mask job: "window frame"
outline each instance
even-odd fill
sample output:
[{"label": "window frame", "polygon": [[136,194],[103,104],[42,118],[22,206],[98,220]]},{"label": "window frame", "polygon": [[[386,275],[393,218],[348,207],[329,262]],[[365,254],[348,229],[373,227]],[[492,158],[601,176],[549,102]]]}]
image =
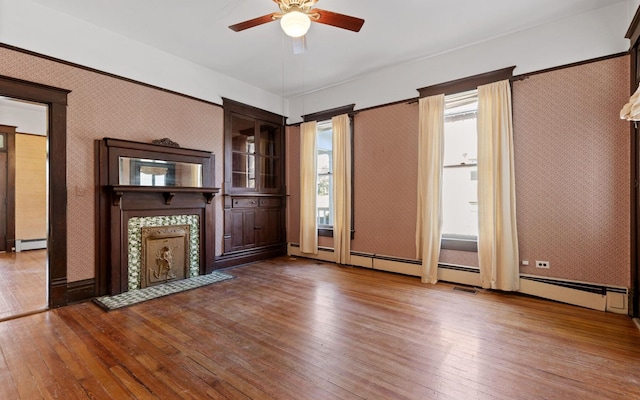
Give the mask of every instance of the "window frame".
[{"label": "window frame", "polygon": [[[505,68],[456,80],[417,89],[419,93],[419,98],[442,94],[446,96],[475,89],[479,86],[503,80],[513,80],[513,72],[515,66]],[[472,240],[462,237],[449,237],[445,238],[441,238],[441,249],[473,252],[477,252],[477,240]]]},{"label": "window frame", "polygon": [[[355,114],[354,110],[355,104],[351,104],[344,106],[303,116],[303,122],[317,121],[317,125],[330,121],[333,117],[344,114],[348,114],[349,118],[350,126],[351,158],[351,169],[352,173],[351,182],[351,231],[350,235],[352,240],[355,234],[354,205],[354,173],[354,135],[355,127],[354,118]],[[327,237],[333,237],[333,225],[318,225],[318,236]],[[317,183],[316,185],[316,194],[317,192]]]},{"label": "window frame", "polygon": [[[333,197],[334,190],[333,185],[334,181],[333,176],[333,144],[330,151],[323,150],[317,149],[317,160],[319,159],[320,153],[324,152],[330,155],[329,160],[329,171],[323,174],[318,173],[317,162],[316,163],[316,174],[317,178],[316,189],[316,196],[318,196],[319,188],[319,178],[322,176],[327,176],[329,180],[329,213],[330,215],[334,212]],[[322,224],[318,221],[318,230],[333,230],[333,224]],[[317,132],[319,132],[321,125],[331,125],[330,120],[322,121],[317,123]],[[316,218],[318,218],[318,213],[319,209],[316,203]],[[331,139],[333,139],[333,131],[331,128]]]},{"label": "window frame", "polygon": [[[443,233],[441,237],[441,247],[445,249],[475,252],[477,251],[477,235],[468,235],[452,233],[447,234]],[[473,163],[443,164],[443,171],[446,169],[450,169],[476,167],[477,172],[477,162]],[[445,125],[447,122],[447,118],[456,119],[460,117],[456,114],[452,115],[447,115],[446,106],[447,97],[475,91],[473,90],[469,91],[464,91],[445,96]],[[467,114],[475,114],[475,118],[477,119],[477,107],[475,111],[471,111]],[[447,133],[445,127],[444,138],[445,149],[447,140],[446,137]],[[477,102],[477,89],[475,94],[475,98]],[[477,128],[475,132],[477,138]]]}]

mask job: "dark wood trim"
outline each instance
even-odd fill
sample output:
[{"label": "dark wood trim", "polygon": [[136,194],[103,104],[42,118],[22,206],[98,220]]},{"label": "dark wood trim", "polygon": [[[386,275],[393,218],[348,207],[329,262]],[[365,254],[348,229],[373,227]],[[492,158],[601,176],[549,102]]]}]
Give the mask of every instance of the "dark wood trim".
[{"label": "dark wood trim", "polygon": [[518,75],[514,76],[512,80],[523,80],[531,76],[552,72],[568,68],[571,68],[596,62],[598,62],[616,58],[630,55],[628,52],[623,52],[621,53],[616,53],[614,54],[581,61],[556,67],[549,68],[528,73]]},{"label": "dark wood trim", "polygon": [[231,253],[226,253],[216,257],[215,261],[216,269],[223,269],[233,267],[280,256],[286,255],[286,244],[278,244],[278,245],[266,247],[261,247],[249,250],[245,250]]},{"label": "dark wood trim", "polygon": [[95,297],[96,289],[96,280],[92,278],[80,281],[71,282],[67,284],[68,299],[68,303],[70,304],[82,302],[89,300]]},{"label": "dark wood trim", "polygon": [[71,62],[39,53],[10,45],[0,42],[0,48],[3,48],[21,53],[46,60],[51,61],[75,68],[109,77],[145,87],[186,98],[192,100],[219,107],[222,105],[213,102],[164,88],[139,81],[103,71],[94,68]]},{"label": "dark wood trim", "polygon": [[191,157],[195,157],[206,158],[210,156],[211,152],[202,150],[179,147],[173,147],[150,143],[145,143],[119,139],[106,138],[102,139],[107,147],[123,147],[131,150],[150,151],[154,153],[158,153]]},{"label": "dark wood trim", "polygon": [[95,205],[95,224],[96,228],[95,239],[96,258],[95,262],[96,266],[96,271],[95,275],[96,283],[96,290],[95,295],[100,295],[109,293],[109,285],[110,279],[109,270],[107,266],[111,255],[110,250],[110,231],[105,226],[110,217],[110,194],[101,187],[100,183],[104,182],[108,182],[108,152],[106,146],[102,146],[103,141],[97,140],[94,143],[94,158],[96,165],[94,169],[95,179],[96,185],[94,185]]},{"label": "dark wood trim", "polygon": [[640,37],[640,6],[636,11],[628,29],[625,35],[625,38],[630,39],[630,48],[634,47]]},{"label": "dark wood trim", "polygon": [[6,225],[7,251],[12,251],[15,247],[15,228],[16,224],[15,217],[15,196],[16,176],[15,129],[14,132],[7,134],[8,166],[7,184],[6,207]]},{"label": "dark wood trim", "polygon": [[475,89],[479,86],[508,79],[512,79],[515,66],[509,67],[468,77],[434,85],[418,89],[420,99],[421,98],[441,94],[449,95]]},{"label": "dark wood trim", "polygon": [[359,113],[370,111],[389,106],[399,105],[402,104],[408,105],[417,104],[419,100],[419,97],[414,97],[414,98],[397,101],[381,105],[373,106],[357,110],[358,114]]},{"label": "dark wood trim", "polygon": [[204,187],[200,188],[182,187],[156,187],[134,186],[128,186],[114,185],[116,186],[111,186],[114,206],[120,206],[122,198],[125,193],[160,193],[164,196],[166,205],[171,205],[172,201],[177,193],[195,193],[203,195],[207,204],[211,204],[214,196],[221,190],[218,188],[214,188]]},{"label": "dark wood trim", "polygon": [[4,96],[36,102],[48,105],[48,135],[49,157],[49,203],[48,207],[49,219],[49,233],[47,242],[49,274],[49,296],[48,303],[51,308],[67,305],[67,207],[66,162],[66,129],[67,95],[71,92],[68,90],[49,86],[0,75],[0,94]]},{"label": "dark wood trim", "polygon": [[304,122],[315,121],[323,121],[328,120],[338,115],[347,114],[351,117],[353,117],[355,113],[354,110],[355,104],[347,105],[313,113],[302,116]]},{"label": "dark wood trim", "polygon": [[240,102],[223,97],[223,107],[225,111],[225,115],[229,112],[238,114],[282,126],[286,125],[285,124],[286,117],[281,115],[252,106],[241,103]]},{"label": "dark wood trim", "polygon": [[15,126],[0,125],[0,131],[5,134],[6,142],[7,164],[6,212],[6,246],[5,248],[7,252],[13,251],[15,247],[15,194],[16,172],[15,138],[16,130]]},{"label": "dark wood trim", "polygon": [[[50,283],[51,287],[49,304],[51,308],[67,304],[66,280],[67,276],[67,192],[66,169],[66,138],[67,124],[66,115],[67,107],[65,98],[64,103],[51,103],[49,107],[49,176],[50,195],[49,200],[49,218],[53,226],[49,229],[48,244]],[[64,281],[66,285],[57,291],[53,291],[53,284],[58,281]]]}]

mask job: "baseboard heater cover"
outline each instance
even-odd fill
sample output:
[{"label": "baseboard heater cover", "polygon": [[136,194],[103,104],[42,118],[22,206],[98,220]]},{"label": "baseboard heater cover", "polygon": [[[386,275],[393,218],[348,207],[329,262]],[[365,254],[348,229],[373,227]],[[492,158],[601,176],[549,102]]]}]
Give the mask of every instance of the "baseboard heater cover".
[{"label": "baseboard heater cover", "polygon": [[[538,297],[584,307],[621,314],[627,313],[628,307],[628,292],[626,288],[555,279],[528,275],[521,275],[521,293],[532,295]],[[362,262],[352,264],[357,266],[376,269],[413,276],[420,276],[419,267],[423,264],[421,260],[388,256],[370,253],[352,251],[351,256]],[[447,263],[438,263],[438,270],[439,280],[476,287],[481,287],[479,268]],[[319,248],[319,255],[313,258],[329,261],[332,259],[326,257],[327,253],[334,253],[332,248]],[[299,244],[289,243],[289,248],[299,248]],[[299,253],[299,251],[290,251],[290,253]]]},{"label": "baseboard heater cover", "polygon": [[19,252],[28,250],[45,249],[47,248],[47,241],[46,237],[41,239],[15,239],[15,252]]}]

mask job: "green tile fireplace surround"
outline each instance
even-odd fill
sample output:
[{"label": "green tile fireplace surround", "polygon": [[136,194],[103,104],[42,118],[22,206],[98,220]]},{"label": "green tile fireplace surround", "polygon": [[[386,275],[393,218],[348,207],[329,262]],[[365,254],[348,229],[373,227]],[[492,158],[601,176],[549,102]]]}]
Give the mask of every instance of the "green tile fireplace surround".
[{"label": "green tile fireplace surround", "polygon": [[199,275],[200,262],[199,251],[200,246],[199,239],[199,215],[169,215],[165,216],[139,217],[133,217],[128,220],[128,290],[133,290],[140,289],[141,285],[141,272],[142,262],[141,258],[142,250],[142,227],[159,227],[179,225],[187,225],[190,227],[189,246],[189,261],[188,274],[186,278],[194,277]]}]

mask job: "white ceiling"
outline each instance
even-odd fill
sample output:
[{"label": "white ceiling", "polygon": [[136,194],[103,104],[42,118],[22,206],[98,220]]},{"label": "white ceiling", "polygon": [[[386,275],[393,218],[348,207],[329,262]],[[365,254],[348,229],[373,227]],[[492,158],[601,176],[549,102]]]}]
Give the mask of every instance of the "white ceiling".
[{"label": "white ceiling", "polygon": [[277,21],[237,33],[227,29],[229,25],[277,11],[277,5],[269,0],[34,0],[43,6],[51,8],[201,65],[218,72],[281,96],[288,97],[315,91],[389,67],[436,55],[614,4],[627,0],[402,0],[320,0],[316,7],[365,19],[365,24],[359,33],[314,23],[307,35],[308,50],[302,55],[293,55],[290,39],[283,34]]}]

